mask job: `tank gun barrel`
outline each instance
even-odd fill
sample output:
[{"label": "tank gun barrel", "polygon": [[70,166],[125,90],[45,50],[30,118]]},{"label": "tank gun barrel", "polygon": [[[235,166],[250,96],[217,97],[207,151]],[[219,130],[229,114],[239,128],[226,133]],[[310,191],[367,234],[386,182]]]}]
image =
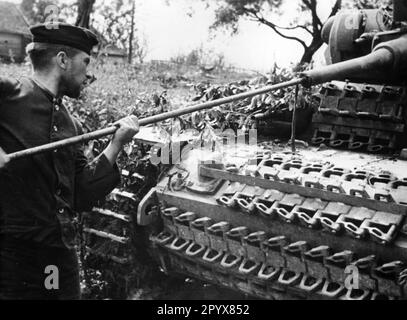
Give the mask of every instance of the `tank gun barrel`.
[{"label": "tank gun barrel", "polygon": [[303,84],[306,86],[311,86],[335,80],[344,80],[373,72],[378,72],[386,76],[390,75],[393,77],[400,75],[407,67],[407,35],[405,34],[397,39],[381,43],[374,48],[373,52],[365,56],[326,66],[313,70],[300,73],[304,80]]}]

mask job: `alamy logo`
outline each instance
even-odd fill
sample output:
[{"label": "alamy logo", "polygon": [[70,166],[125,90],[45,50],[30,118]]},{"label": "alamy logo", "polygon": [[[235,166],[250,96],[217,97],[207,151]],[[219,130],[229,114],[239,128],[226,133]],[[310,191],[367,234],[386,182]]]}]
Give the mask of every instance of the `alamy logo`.
[{"label": "alamy logo", "polygon": [[359,28],[359,22],[358,17],[353,15],[350,15],[345,18],[345,29],[350,30],[358,30]]},{"label": "alamy logo", "polygon": [[44,285],[47,290],[59,290],[59,271],[58,267],[54,266],[55,265],[51,265],[46,267],[44,273],[49,276],[45,277]]},{"label": "alamy logo", "polygon": [[[211,139],[199,139],[191,141],[185,146],[181,148],[181,142],[177,142],[162,144],[158,144],[152,149],[156,151],[152,153],[150,160],[153,165],[164,164],[166,165],[171,164],[180,164],[191,150],[200,150],[203,152],[211,152],[216,150],[220,152],[226,148],[236,148],[240,145],[257,146],[258,142],[257,130],[253,129],[247,131],[239,130],[236,132],[231,129],[223,131],[219,129],[213,129],[211,133]],[[191,130],[191,134],[198,137],[199,133],[197,130]]]},{"label": "alamy logo", "polygon": [[346,276],[344,285],[347,290],[357,290],[360,288],[359,279],[359,270],[357,266],[353,265],[348,265],[345,269],[344,273],[345,273]]},{"label": "alamy logo", "polygon": [[48,5],[45,9],[44,13],[46,17],[45,20],[46,28],[49,29],[58,29],[59,27],[58,23],[59,9],[56,5]]}]

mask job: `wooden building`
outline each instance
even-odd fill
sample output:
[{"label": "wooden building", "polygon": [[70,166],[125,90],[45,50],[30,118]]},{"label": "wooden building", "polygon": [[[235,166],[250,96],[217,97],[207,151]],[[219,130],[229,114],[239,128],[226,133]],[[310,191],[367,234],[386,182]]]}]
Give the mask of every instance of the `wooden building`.
[{"label": "wooden building", "polygon": [[100,51],[99,58],[101,58],[106,61],[109,61],[115,63],[123,63],[127,62],[128,56],[126,50],[118,48],[117,46],[113,45],[107,45]]},{"label": "wooden building", "polygon": [[29,29],[29,25],[23,14],[14,3],[0,1],[0,58],[7,61],[11,61],[20,62],[24,60],[25,56],[25,47],[30,42],[31,38]]}]

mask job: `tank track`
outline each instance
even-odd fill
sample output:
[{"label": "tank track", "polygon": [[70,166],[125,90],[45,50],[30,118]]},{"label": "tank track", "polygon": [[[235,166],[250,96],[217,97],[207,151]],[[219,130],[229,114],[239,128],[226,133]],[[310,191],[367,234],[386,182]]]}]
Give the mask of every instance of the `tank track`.
[{"label": "tank track", "polygon": [[403,87],[339,82],[335,81],[324,85],[318,94],[314,97],[318,106],[318,110],[313,116],[314,132],[312,143],[316,145],[325,144],[331,147],[372,152],[388,152],[397,149],[403,143],[402,139],[406,124],[407,90]]},{"label": "tank track", "polygon": [[[163,232],[150,237],[156,248],[157,257],[163,268],[169,272],[179,272],[240,291],[260,298],[343,299],[355,300],[368,299],[404,299],[407,255],[406,230],[404,216],[407,210],[407,181],[387,173],[356,169],[351,171],[326,162],[314,162],[292,157],[285,154],[273,156],[271,152],[265,152],[250,161],[239,172],[235,168],[219,169],[203,166],[200,171],[201,176],[214,179],[209,184],[216,185],[217,180],[224,181],[217,191],[208,187],[208,192],[196,191],[191,181],[183,184],[176,181],[169,183],[181,187],[169,190],[160,186],[168,186],[169,181],[163,181],[156,189],[160,207],[146,214],[150,217],[156,213],[164,223]],[[349,270],[358,270],[358,288],[349,283]]]},{"label": "tank track", "polygon": [[84,271],[84,278],[86,286],[85,298],[92,298],[127,299],[139,283],[144,281],[146,286],[154,283],[152,279],[159,272],[148,252],[148,229],[137,227],[135,212],[140,201],[156,183],[159,175],[167,169],[160,166],[152,166],[149,155],[153,152],[150,145],[139,141],[133,148],[131,155],[122,155],[121,161],[121,185],[110,193],[104,201],[100,201],[91,211],[81,213],[81,220],[79,226],[81,240],[79,245],[81,264]]},{"label": "tank track", "polygon": [[[407,208],[407,179],[376,169],[382,166],[366,165],[352,170],[338,166],[340,162],[314,161],[315,156],[304,155],[293,157],[285,153],[277,154],[270,150],[261,150],[238,170],[236,166],[202,165],[199,174],[209,180],[204,183],[197,182],[195,177],[185,173],[185,168],[174,167],[152,192],[139,203],[139,197],[127,185],[131,185],[142,176],[123,170],[124,188],[114,190],[104,208],[94,208],[93,212],[117,221],[125,228],[120,232],[87,228],[84,233],[111,243],[116,243],[114,253],[106,257],[117,264],[128,265],[131,261],[132,234],[127,231],[135,222],[135,207],[139,205],[138,221],[141,209],[154,225],[163,225],[150,236],[151,251],[162,269],[169,273],[179,273],[239,291],[263,299],[345,299],[350,300],[373,299],[406,299],[405,282],[407,275],[407,229],[404,219]],[[358,270],[357,289],[352,281],[352,270]],[[87,248],[94,255],[96,249]]]},{"label": "tank track", "polygon": [[[195,242],[181,238],[169,233],[163,233],[151,239],[159,249],[159,257],[163,268],[168,272],[176,272],[240,291],[249,295],[264,299],[326,299],[355,300],[391,300],[405,298],[404,287],[401,283],[404,279],[405,271],[399,273],[403,266],[401,262],[397,261],[377,267],[375,257],[369,256],[358,260],[352,251],[344,251],[331,255],[329,247],[323,246],[309,250],[307,242],[299,242],[286,245],[286,238],[282,236],[269,239],[270,242],[281,241],[281,247],[284,251],[264,251],[258,247],[247,247],[248,252],[257,250],[259,254],[255,257],[253,252],[245,258],[241,256],[237,257],[229,253],[218,253]],[[360,289],[346,289],[346,263],[364,269],[360,275]],[[299,255],[291,255],[291,251]]]}]

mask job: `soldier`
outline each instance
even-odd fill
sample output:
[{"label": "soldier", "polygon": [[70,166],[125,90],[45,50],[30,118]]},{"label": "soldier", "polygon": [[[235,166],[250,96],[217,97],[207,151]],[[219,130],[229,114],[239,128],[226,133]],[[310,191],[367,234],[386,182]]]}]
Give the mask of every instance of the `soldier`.
[{"label": "soldier", "polygon": [[79,122],[70,115],[60,99],[64,96],[78,98],[89,77],[87,73],[91,50],[97,43],[96,36],[88,30],[62,23],[57,25],[40,25],[30,28],[34,40],[26,48],[33,67],[32,77],[13,79],[0,77],[0,295],[0,299],[80,299],[79,272],[76,250],[76,212],[92,209],[94,203],[108,194],[121,181],[116,159],[124,144],[128,143],[139,130],[138,121],[133,115],[117,123],[119,127],[106,150],[89,164],[80,146],[73,146],[51,152],[9,162],[6,154],[71,137],[83,133]]}]

